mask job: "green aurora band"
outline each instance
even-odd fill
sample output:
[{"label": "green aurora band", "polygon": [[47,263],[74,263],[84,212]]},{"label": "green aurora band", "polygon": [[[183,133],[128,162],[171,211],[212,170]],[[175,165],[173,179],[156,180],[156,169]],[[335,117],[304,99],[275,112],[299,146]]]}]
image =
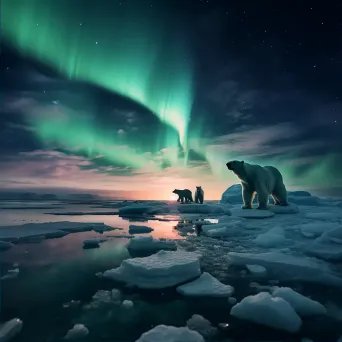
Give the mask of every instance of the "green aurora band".
[{"label": "green aurora band", "polygon": [[[166,33],[168,18],[164,2],[156,3],[151,7],[147,6],[145,1],[135,0],[122,6],[118,6],[114,13],[103,1],[102,6],[93,6],[94,1],[48,0],[2,0],[1,6],[3,35],[5,40],[23,53],[35,58],[65,75],[70,79],[89,82],[119,94],[139,103],[149,109],[163,122],[175,129],[178,133],[181,145],[186,148],[188,124],[193,100],[192,77],[192,65],[184,43],[180,43],[179,37],[168,37]],[[175,145],[175,141],[167,141],[168,144]]]}]

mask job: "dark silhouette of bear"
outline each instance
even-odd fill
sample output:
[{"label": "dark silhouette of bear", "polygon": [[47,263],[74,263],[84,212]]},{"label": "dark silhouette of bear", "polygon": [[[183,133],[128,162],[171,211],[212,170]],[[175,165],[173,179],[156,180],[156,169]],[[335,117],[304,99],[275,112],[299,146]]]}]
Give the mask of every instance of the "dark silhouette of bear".
[{"label": "dark silhouette of bear", "polygon": [[177,203],[178,202],[182,201],[180,202],[184,203],[184,198],[185,200],[185,202],[193,202],[192,193],[190,190],[186,189],[182,190],[176,189],[172,192],[178,195],[180,197],[177,199]]},{"label": "dark silhouette of bear", "polygon": [[195,198],[195,202],[198,203],[203,204],[204,198],[204,192],[202,188],[200,187],[202,186],[196,186]]}]

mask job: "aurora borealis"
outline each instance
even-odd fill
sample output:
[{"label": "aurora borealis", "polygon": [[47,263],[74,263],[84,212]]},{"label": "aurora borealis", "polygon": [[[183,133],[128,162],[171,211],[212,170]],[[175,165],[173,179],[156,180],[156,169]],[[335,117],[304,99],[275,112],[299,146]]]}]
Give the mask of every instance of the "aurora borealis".
[{"label": "aurora borealis", "polygon": [[[341,65],[335,63],[339,51],[324,38],[324,28],[310,22],[301,32],[291,32],[287,26],[279,27],[279,22],[287,23],[287,10],[280,6],[276,15],[267,7],[256,8],[217,1],[205,3],[200,1],[134,0],[111,1],[67,0],[3,0],[1,4],[3,52],[0,62],[0,91],[3,101],[0,116],[2,122],[0,180],[4,187],[49,187],[86,189],[102,192],[139,191],[151,199],[169,199],[172,188],[192,188],[202,184],[209,198],[217,199],[228,186],[238,181],[225,169],[227,159],[240,159],[264,165],[276,165],[281,169],[290,188],[321,189],[342,188],[342,147],[339,117],[342,106],[341,82],[336,76]],[[322,37],[312,54],[310,29],[322,30]],[[315,61],[307,59],[308,52],[316,57]],[[329,59],[322,53],[329,50]]]}]

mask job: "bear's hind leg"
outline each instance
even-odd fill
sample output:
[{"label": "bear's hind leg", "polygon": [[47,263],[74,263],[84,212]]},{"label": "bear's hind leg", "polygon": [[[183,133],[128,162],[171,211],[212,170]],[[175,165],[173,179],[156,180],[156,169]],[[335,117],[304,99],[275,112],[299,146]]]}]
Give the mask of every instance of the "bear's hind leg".
[{"label": "bear's hind leg", "polygon": [[275,187],[273,193],[272,191],[272,196],[275,196],[277,199],[277,205],[285,206],[289,206],[288,205],[287,191],[283,182],[278,182]]},{"label": "bear's hind leg", "polygon": [[261,210],[267,210],[268,208],[268,203],[269,195],[267,190],[262,186],[258,186],[256,190],[256,191],[258,195],[258,205],[256,209]]},{"label": "bear's hind leg", "polygon": [[280,205],[280,202],[274,194],[272,193],[271,195],[274,201],[274,205]]},{"label": "bear's hind leg", "polygon": [[250,191],[249,188],[243,185],[242,195],[244,206],[243,204],[242,209],[252,209],[252,204],[254,197],[254,192]]}]

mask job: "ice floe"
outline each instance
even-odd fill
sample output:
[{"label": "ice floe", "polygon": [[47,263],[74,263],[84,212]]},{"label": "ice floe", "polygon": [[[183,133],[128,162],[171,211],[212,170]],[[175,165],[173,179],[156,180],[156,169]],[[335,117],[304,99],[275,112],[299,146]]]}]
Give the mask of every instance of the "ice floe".
[{"label": "ice floe", "polygon": [[8,342],[21,332],[23,326],[23,322],[19,319],[18,318],[14,318],[2,324],[0,324],[0,342]]},{"label": "ice floe", "polygon": [[268,247],[266,248],[276,247],[280,245],[283,245],[286,241],[286,239],[284,235],[284,230],[280,227],[276,227],[271,229],[267,232],[259,235],[255,238],[254,243],[257,245],[261,247]]},{"label": "ice floe", "polygon": [[209,320],[205,319],[202,315],[194,314],[187,322],[187,327],[192,330],[196,331],[200,334],[205,338],[211,339],[212,338],[218,333],[218,329],[212,326],[212,325]]},{"label": "ice floe", "polygon": [[255,323],[267,326],[272,328],[294,333],[299,331],[302,323],[301,319],[291,305],[283,299],[278,297],[272,297],[268,292],[261,292],[261,293],[251,296],[246,297],[240,302],[233,306],[230,313],[232,316]]},{"label": "ice floe", "polygon": [[176,288],[178,292],[185,296],[190,296],[199,297],[203,296],[210,297],[228,297],[232,295],[234,291],[233,287],[229,285],[226,285],[222,283],[210,274],[205,271],[199,278],[193,281],[183,285]]},{"label": "ice floe", "polygon": [[104,277],[119,281],[142,288],[153,289],[172,287],[191,280],[201,275],[199,259],[200,255],[195,253],[180,251],[159,251],[159,252],[148,257],[130,259],[124,260],[118,268],[108,270],[103,273]]},{"label": "ice floe", "polygon": [[162,250],[176,250],[177,248],[177,244],[172,240],[155,239],[151,236],[139,236],[131,239],[128,244],[127,248],[130,253],[147,252],[152,252],[150,253],[156,252]]},{"label": "ice floe", "polygon": [[273,217],[275,214],[274,212],[267,210],[247,209],[231,209],[231,212],[233,216],[252,219],[264,219]]},{"label": "ice floe", "polygon": [[153,231],[154,229],[150,227],[146,226],[134,225],[130,225],[129,228],[129,234],[134,234],[149,233]]},{"label": "ice floe", "polygon": [[152,329],[142,334],[140,338],[136,342],[178,342],[204,342],[204,338],[197,332],[186,327],[182,327],[178,328],[178,327],[162,325],[158,325]]},{"label": "ice floe", "polygon": [[75,324],[73,328],[68,331],[64,338],[66,340],[76,340],[85,338],[89,333],[88,329],[82,324]]},{"label": "ice floe", "polygon": [[100,243],[107,241],[107,239],[94,238],[92,239],[87,239],[83,241],[83,248],[85,249],[96,248],[100,247]]}]

